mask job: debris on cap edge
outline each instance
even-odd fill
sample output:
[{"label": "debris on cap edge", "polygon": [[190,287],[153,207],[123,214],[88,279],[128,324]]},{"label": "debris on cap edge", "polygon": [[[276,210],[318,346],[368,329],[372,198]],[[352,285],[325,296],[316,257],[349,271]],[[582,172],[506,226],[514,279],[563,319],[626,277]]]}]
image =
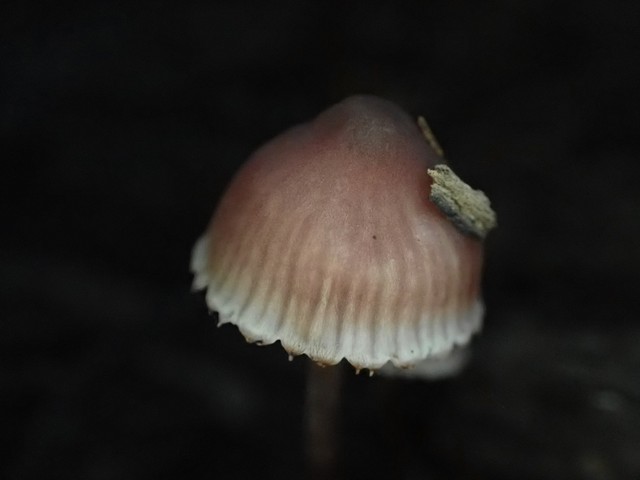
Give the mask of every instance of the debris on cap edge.
[{"label": "debris on cap edge", "polygon": [[438,156],[444,157],[444,152],[424,117],[420,116],[417,119],[417,123],[423,135],[428,143]]},{"label": "debris on cap edge", "polygon": [[496,214],[491,208],[489,199],[482,191],[473,189],[463,181],[445,164],[438,164],[432,169],[427,170],[433,181],[430,198],[434,203],[461,232],[483,240],[490,230],[494,228],[497,224]]}]

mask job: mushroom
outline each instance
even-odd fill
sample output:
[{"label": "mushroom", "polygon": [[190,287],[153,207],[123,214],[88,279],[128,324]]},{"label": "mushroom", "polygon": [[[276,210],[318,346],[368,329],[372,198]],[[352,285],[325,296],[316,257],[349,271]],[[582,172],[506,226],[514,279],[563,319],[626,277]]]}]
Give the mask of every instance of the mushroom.
[{"label": "mushroom", "polygon": [[[291,357],[304,354],[321,365],[333,365],[345,359],[356,368],[373,371],[385,366],[407,369],[423,361],[445,358],[457,346],[464,346],[480,328],[484,309],[480,293],[484,235],[495,225],[495,215],[483,193],[470,188],[452,172],[425,120],[415,121],[396,104],[371,96],[352,96],[331,107],[309,123],[293,127],[255,152],[238,172],[220,202],[206,233],[196,242],[191,260],[195,289],[205,289],[208,308],[219,313],[219,324],[234,323],[249,342],[269,344],[279,341]],[[309,391],[310,429],[325,424],[314,412],[335,411],[315,397],[324,390],[311,380]],[[331,434],[321,428],[315,435],[316,451],[321,453]],[[335,388],[335,380],[325,380],[325,385]],[[327,377],[327,373],[315,374],[317,378]]]},{"label": "mushroom", "polygon": [[255,152],[235,177],[221,201],[205,235],[198,240],[191,258],[195,289],[205,289],[208,308],[218,312],[220,324],[234,323],[250,343],[270,344],[279,341],[291,356],[305,354],[319,364],[334,365],[344,358],[357,369],[377,370],[388,362],[405,369],[427,358],[444,356],[457,345],[464,345],[480,328],[484,309],[479,290],[483,253],[482,238],[496,221],[483,193],[471,189],[450,171],[422,117],[417,123],[395,104],[372,96],[352,96],[321,113],[315,120],[288,130]]}]

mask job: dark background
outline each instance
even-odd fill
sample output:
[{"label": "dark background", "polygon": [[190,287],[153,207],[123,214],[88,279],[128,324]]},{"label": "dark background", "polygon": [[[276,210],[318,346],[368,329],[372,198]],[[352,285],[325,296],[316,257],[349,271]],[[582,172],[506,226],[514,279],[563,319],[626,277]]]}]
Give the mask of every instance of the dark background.
[{"label": "dark background", "polygon": [[200,294],[190,294],[189,255],[231,176],[253,149],[285,128],[309,118],[351,93],[371,93],[393,100],[414,114],[425,114],[459,175],[490,195],[501,225],[488,239],[485,282],[486,324],[467,371],[453,380],[425,383],[345,375],[341,447],[344,479],[640,479],[640,358],[639,137],[638,1],[492,1],[358,2],[338,1],[221,2],[207,1],[169,2],[2,3],[0,19],[0,173],[2,233],[0,240],[0,477],[10,479],[303,478],[304,464],[302,426],[306,360],[289,361],[279,345],[261,348],[246,344],[234,326],[216,328]]}]

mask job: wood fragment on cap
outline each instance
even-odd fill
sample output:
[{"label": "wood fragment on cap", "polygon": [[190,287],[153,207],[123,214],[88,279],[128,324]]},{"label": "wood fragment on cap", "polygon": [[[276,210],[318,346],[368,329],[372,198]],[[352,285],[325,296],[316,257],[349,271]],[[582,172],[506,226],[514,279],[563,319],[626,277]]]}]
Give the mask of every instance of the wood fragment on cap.
[{"label": "wood fragment on cap", "polygon": [[439,157],[444,157],[444,153],[440,145],[424,117],[420,116],[417,119],[417,123],[423,135],[429,144]]},{"label": "wood fragment on cap", "polygon": [[440,164],[427,171],[433,180],[430,198],[437,206],[461,232],[483,240],[489,231],[497,225],[496,213],[491,209],[489,198],[481,191],[473,189],[463,181],[446,165]]}]

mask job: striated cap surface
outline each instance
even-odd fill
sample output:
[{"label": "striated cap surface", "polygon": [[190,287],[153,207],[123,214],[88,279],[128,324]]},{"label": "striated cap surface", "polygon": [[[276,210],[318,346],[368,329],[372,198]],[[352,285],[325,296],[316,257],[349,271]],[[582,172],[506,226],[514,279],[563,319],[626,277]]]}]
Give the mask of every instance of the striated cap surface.
[{"label": "striated cap surface", "polygon": [[435,153],[412,118],[392,102],[369,96],[353,96],[328,109],[311,122],[290,129],[255,152],[237,174],[222,199],[205,234],[197,241],[192,258],[195,289],[205,289],[208,308],[219,312],[220,323],[234,323],[248,340],[268,344],[279,341],[291,355],[304,354],[319,362],[332,365],[345,358],[357,368],[377,369],[389,361],[400,367],[410,366],[426,358],[444,355],[456,345],[464,345],[480,327],[483,311],[480,290],[483,243],[458,231],[429,199],[432,180],[426,170],[445,161]]}]

